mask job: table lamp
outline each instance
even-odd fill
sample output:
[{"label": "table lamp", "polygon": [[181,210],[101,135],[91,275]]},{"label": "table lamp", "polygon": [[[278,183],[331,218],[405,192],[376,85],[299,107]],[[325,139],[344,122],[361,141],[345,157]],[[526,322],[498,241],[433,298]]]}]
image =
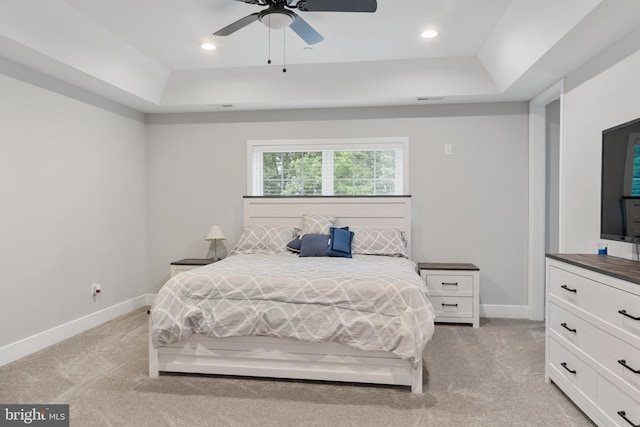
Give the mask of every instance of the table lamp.
[{"label": "table lamp", "polygon": [[225,240],[226,238],[221,228],[217,225],[212,225],[206,237],[206,240],[214,240],[214,256],[213,261],[219,261],[217,250],[217,244],[218,240]]}]

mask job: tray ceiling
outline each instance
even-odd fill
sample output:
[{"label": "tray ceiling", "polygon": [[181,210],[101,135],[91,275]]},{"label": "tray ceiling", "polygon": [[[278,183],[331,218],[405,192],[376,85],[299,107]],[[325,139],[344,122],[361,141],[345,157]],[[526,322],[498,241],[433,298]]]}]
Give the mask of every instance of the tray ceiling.
[{"label": "tray ceiling", "polygon": [[[325,40],[309,47],[290,29],[270,31],[258,21],[227,37],[212,36],[216,30],[264,7],[233,0],[3,0],[0,4],[0,54],[8,61],[95,93],[143,112],[183,112],[406,105],[439,102],[447,103],[528,100],[622,38],[637,30],[640,22],[640,2],[633,0],[405,0],[379,0],[376,13],[296,12],[324,36]],[[419,35],[430,28],[440,33],[434,39],[424,39]],[[208,52],[200,47],[205,42],[213,43],[217,49]]]}]

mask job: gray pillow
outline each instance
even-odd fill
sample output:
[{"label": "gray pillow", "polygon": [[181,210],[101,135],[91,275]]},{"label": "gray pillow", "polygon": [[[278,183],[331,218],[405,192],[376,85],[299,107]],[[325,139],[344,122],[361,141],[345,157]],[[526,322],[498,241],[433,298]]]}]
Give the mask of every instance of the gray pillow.
[{"label": "gray pillow", "polygon": [[254,224],[247,227],[245,229],[232,253],[233,254],[271,254],[286,253],[287,249],[286,244],[295,237],[296,229],[292,227],[265,225]]},{"label": "gray pillow", "polygon": [[329,230],[334,224],[336,220],[336,217],[330,215],[320,214],[303,214],[302,219],[302,228],[299,236],[303,236],[307,234],[329,234]]},{"label": "gray pillow", "polygon": [[372,229],[365,228],[361,229],[351,229],[355,233],[353,238],[352,247],[353,254],[378,255],[382,255],[402,257],[408,258],[407,244],[402,233],[399,229],[391,228],[384,228]]},{"label": "gray pillow", "polygon": [[300,253],[301,243],[301,238],[298,236],[287,244],[287,249],[291,251],[296,253]]},{"label": "gray pillow", "polygon": [[300,257],[326,257],[329,244],[329,235],[323,234],[307,234],[302,237],[301,241],[300,252]]}]

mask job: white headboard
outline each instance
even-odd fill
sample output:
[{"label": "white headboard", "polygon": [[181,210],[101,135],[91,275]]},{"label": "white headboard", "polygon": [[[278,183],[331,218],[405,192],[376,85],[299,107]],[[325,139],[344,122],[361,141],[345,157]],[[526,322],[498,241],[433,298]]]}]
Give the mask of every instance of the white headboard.
[{"label": "white headboard", "polygon": [[281,225],[297,227],[301,227],[301,218],[303,214],[316,213],[329,214],[338,218],[335,226],[348,226],[356,228],[396,228],[402,230],[405,236],[409,253],[411,246],[411,196],[356,197],[334,196],[310,197],[258,197],[244,196],[244,226],[255,224]]}]

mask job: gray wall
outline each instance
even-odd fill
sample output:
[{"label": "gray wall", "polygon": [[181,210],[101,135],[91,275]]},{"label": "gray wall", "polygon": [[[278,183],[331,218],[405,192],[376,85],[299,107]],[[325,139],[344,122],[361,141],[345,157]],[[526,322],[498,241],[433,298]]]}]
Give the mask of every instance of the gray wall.
[{"label": "gray wall", "polygon": [[[600,187],[602,130],[640,117],[640,86],[638,76],[640,72],[640,51],[629,54],[627,40],[622,40],[618,45],[592,61],[577,72],[567,77],[565,86],[564,109],[564,140],[562,170],[563,179],[561,204],[563,212],[562,231],[563,251],[571,253],[595,253],[599,239],[600,225]],[[610,241],[608,254],[635,259],[633,244]],[[633,41],[634,46],[638,44],[637,33]]]},{"label": "gray wall", "polygon": [[[145,127],[140,114],[121,115],[0,74],[0,193],[3,199],[0,214],[0,257],[2,275],[0,279],[0,347],[143,294],[146,274],[145,257],[146,214],[145,199]],[[90,295],[90,286],[94,281],[103,285],[103,294],[96,300]]]},{"label": "gray wall", "polygon": [[[205,257],[210,248],[204,237],[212,223],[221,225],[228,239],[225,243],[230,250],[242,231],[242,199],[246,186],[246,140],[251,139],[294,139],[405,136],[410,138],[411,193],[413,197],[413,258],[417,261],[472,262],[481,268],[481,305],[523,306],[527,304],[528,109],[526,103],[506,103],[395,109],[321,110],[310,112],[229,114],[150,115],[147,122],[148,259],[150,291],[154,292],[167,280],[170,261],[186,257]],[[445,143],[453,144],[453,156],[444,156]]]},{"label": "gray wall", "polygon": [[545,251],[548,253],[558,253],[560,249],[559,246],[559,211],[560,207],[559,180],[560,144],[561,104],[558,99],[546,106],[546,180],[545,221]]}]

